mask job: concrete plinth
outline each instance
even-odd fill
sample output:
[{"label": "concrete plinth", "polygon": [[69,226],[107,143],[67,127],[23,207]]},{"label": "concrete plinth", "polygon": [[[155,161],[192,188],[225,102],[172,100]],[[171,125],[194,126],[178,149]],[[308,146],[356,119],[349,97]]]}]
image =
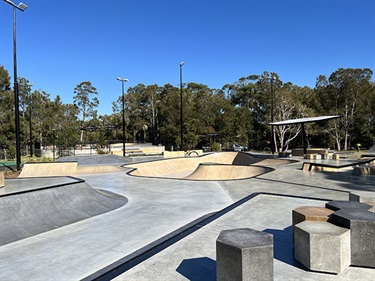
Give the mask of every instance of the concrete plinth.
[{"label": "concrete plinth", "polygon": [[362,202],[375,202],[375,192],[367,191],[353,191],[355,192],[350,192],[349,196],[349,200],[351,201]]},{"label": "concrete plinth", "polygon": [[333,223],[339,226],[350,228],[351,236],[351,264],[357,266],[370,267],[375,268],[375,213],[357,209],[342,209],[334,213],[333,212],[331,219]]},{"label": "concrete plinth", "polygon": [[306,220],[315,221],[328,221],[329,217],[334,211],[330,209],[322,207],[312,206],[304,206],[296,208],[292,212],[292,221],[293,225],[295,225],[301,222]]},{"label": "concrete plinth", "polygon": [[337,211],[341,209],[357,209],[367,211],[373,211],[374,207],[366,204],[354,201],[335,201],[326,202],[325,207],[332,210]]},{"label": "concrete plinth", "polygon": [[217,280],[220,281],[229,280],[233,281],[240,280],[256,280],[263,281],[268,280],[272,281],[274,277],[273,256],[273,235],[266,233],[247,228],[243,229],[225,230],[221,232],[216,242],[216,253],[217,257],[216,261],[217,273]]},{"label": "concrete plinth", "polygon": [[340,273],[350,266],[350,231],[345,228],[337,226],[327,222],[305,221],[295,225],[294,236],[294,251],[295,259],[311,270],[315,271],[335,273]]}]

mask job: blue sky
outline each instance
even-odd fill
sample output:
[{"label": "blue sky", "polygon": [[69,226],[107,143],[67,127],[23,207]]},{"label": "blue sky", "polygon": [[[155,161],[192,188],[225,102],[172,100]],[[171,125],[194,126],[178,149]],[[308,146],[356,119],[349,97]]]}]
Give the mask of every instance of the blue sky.
[{"label": "blue sky", "polygon": [[[89,81],[98,89],[100,104],[98,110],[99,114],[112,114],[111,103],[121,95],[121,83],[115,79],[119,76],[130,79],[125,87],[134,86],[139,83],[163,85],[167,83],[179,86],[179,63],[184,60],[183,81],[201,83],[213,88],[219,88],[228,83],[234,83],[241,77],[268,71],[277,73],[283,82],[291,82],[297,85],[314,87],[317,76],[322,74],[328,76],[339,68],[369,68],[375,71],[375,0],[139,0],[21,0],[30,7],[23,13],[17,11],[17,44],[18,76],[27,78],[33,85],[33,90],[44,90],[53,97],[60,95],[64,103],[73,103],[74,87],[83,81]],[[13,9],[8,3],[0,1],[0,62],[13,76]]]}]

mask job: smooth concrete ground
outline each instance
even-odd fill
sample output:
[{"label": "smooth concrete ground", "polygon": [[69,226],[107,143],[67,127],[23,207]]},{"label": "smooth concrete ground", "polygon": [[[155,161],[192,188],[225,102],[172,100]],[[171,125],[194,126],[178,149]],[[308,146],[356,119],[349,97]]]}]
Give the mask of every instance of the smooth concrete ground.
[{"label": "smooth concrete ground", "polygon": [[[375,280],[375,269],[352,267],[337,275],[310,272],[293,259],[291,232],[292,210],[297,207],[306,205],[323,206],[326,201],[300,198],[297,196],[305,197],[344,200],[348,200],[350,190],[367,190],[375,192],[375,176],[351,176],[350,170],[337,173],[301,171],[302,163],[296,163],[277,167],[275,171],[252,179],[229,181],[215,181],[209,182],[132,177],[123,172],[76,176],[83,179],[93,187],[103,189],[126,196],[130,201],[119,209],[0,247],[0,280],[78,280],[90,276],[159,239],[203,216],[223,209],[256,192],[274,193],[279,195],[258,195],[230,209],[211,222],[201,226],[194,232],[116,277],[119,280],[215,280],[215,242],[221,230],[248,227],[274,234],[275,244],[275,280]],[[10,181],[13,186],[17,180],[5,180],[6,187]],[[39,179],[32,179],[36,186]],[[290,195],[298,197],[288,197],[282,195]]]}]

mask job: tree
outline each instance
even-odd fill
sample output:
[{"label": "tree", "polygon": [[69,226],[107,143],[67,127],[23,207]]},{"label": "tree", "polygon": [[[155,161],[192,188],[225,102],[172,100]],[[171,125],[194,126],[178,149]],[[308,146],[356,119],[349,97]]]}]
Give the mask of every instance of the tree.
[{"label": "tree", "polygon": [[[87,119],[96,118],[98,112],[94,109],[99,105],[99,99],[94,95],[98,95],[97,90],[89,81],[84,81],[77,85],[74,90],[74,95],[73,100],[74,104],[78,107],[79,113],[81,114],[81,118],[82,126]],[[83,140],[83,130],[81,130],[81,134],[80,139],[81,143]]]},{"label": "tree", "polygon": [[[335,140],[338,151],[342,149],[346,150],[350,147],[350,143],[355,140],[359,141],[361,132],[360,127],[368,123],[369,119],[371,125],[371,106],[366,106],[370,100],[364,99],[373,97],[374,87],[371,81],[373,73],[370,69],[353,69],[349,68],[347,69],[340,68],[332,73],[328,80],[328,84],[321,76],[320,79],[323,83],[318,84],[317,91],[320,95],[320,98],[322,111],[342,117],[331,122],[333,124],[329,130]],[[368,127],[370,130],[373,125]]]},{"label": "tree", "polygon": [[9,150],[10,148],[14,152],[7,156],[11,158],[14,157],[15,149],[15,144],[13,143],[15,139],[14,111],[14,97],[13,92],[10,88],[10,77],[7,70],[5,70],[3,66],[0,65],[0,148]]}]

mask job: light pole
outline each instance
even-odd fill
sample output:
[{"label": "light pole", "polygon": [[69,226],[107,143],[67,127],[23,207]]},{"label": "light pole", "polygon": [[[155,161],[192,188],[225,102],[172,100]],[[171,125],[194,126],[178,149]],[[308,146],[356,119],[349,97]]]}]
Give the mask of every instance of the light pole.
[{"label": "light pole", "polygon": [[182,62],[178,65],[180,65],[180,132],[181,146],[180,150],[183,150],[183,105],[182,92],[183,88],[182,81],[182,67],[184,64],[184,62]]},{"label": "light pole", "polygon": [[30,107],[29,116],[30,121],[29,119],[30,138],[30,157],[33,157],[33,149],[32,132],[32,108],[31,93],[29,96],[29,109]]},{"label": "light pole", "polygon": [[3,0],[6,2],[12,6],[13,6],[13,46],[14,68],[14,86],[15,108],[15,116],[16,138],[16,164],[17,170],[20,170],[21,166],[21,160],[20,137],[20,130],[19,109],[19,92],[18,88],[17,67],[16,44],[16,9],[21,10],[19,11],[24,12],[28,7],[26,4],[22,3],[15,5],[12,1],[8,0]]},{"label": "light pole", "polygon": [[[274,121],[274,99],[273,82],[274,78],[275,77],[271,76],[271,82],[270,80],[271,88],[271,123],[275,122]],[[274,125],[271,125],[271,148],[272,154],[274,154],[276,149],[275,145],[274,136]]]},{"label": "light pole", "polygon": [[55,129],[52,129],[52,135],[53,149],[53,162],[55,162]]},{"label": "light pole", "polygon": [[122,125],[123,143],[123,157],[125,157],[125,145],[126,141],[125,130],[125,107],[124,90],[124,83],[129,81],[129,79],[125,78],[116,77],[117,80],[122,82]]}]

